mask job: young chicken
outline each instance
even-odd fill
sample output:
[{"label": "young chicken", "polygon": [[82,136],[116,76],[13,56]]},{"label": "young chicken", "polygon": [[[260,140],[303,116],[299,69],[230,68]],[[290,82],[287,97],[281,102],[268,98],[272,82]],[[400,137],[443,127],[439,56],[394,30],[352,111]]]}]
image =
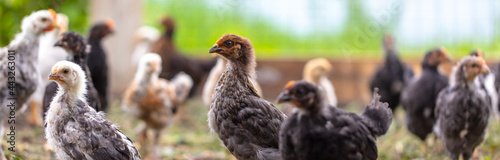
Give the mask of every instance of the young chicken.
[{"label": "young chicken", "polygon": [[337,105],[337,99],[334,88],[332,84],[328,78],[328,74],[332,71],[332,67],[330,63],[327,59],[321,58],[318,58],[310,60],[306,63],[303,73],[303,78],[304,80],[318,85],[322,87],[323,87],[323,91],[326,92],[326,98],[329,105],[336,107]]},{"label": "young chicken", "polygon": [[210,61],[206,61],[195,59],[190,58],[183,55],[177,50],[173,41],[176,26],[174,21],[171,17],[167,17],[162,19],[162,24],[165,28],[165,32],[161,36],[153,45],[152,52],[157,53],[161,56],[162,60],[162,72],[159,77],[169,80],[179,73],[184,72],[192,78],[194,83],[189,95],[190,96],[194,95],[198,89],[198,85],[203,85],[203,79],[210,71],[212,67],[217,63],[215,58]]},{"label": "young chicken", "polygon": [[67,53],[62,48],[58,47],[54,47],[53,45],[57,40],[61,34],[67,31],[68,25],[68,17],[64,14],[58,13],[56,17],[58,27],[54,28],[53,30],[48,32],[40,37],[39,53],[38,60],[38,68],[40,72],[40,77],[39,84],[35,92],[30,99],[30,103],[31,113],[28,120],[32,124],[43,125],[43,118],[39,115],[43,114],[41,109],[43,105],[43,101],[46,84],[47,85],[50,81],[45,77],[50,74],[50,70],[53,65],[59,61],[65,60]]},{"label": "young chicken", "polygon": [[161,57],[155,53],[147,53],[141,57],[137,71],[133,81],[129,88],[126,91],[124,95],[122,107],[127,113],[145,122],[147,124],[140,134],[140,140],[142,144],[146,137],[148,129],[154,129],[154,142],[155,156],[159,156],[159,152],[157,147],[162,130],[168,127],[173,121],[172,117],[177,106],[181,104],[186,98],[193,84],[192,79],[186,74],[182,72],[172,79],[170,82],[164,79],[158,78],[161,71]]},{"label": "young chicken", "polygon": [[135,68],[138,64],[138,62],[142,56],[143,55],[151,51],[152,44],[158,40],[160,36],[160,32],[155,28],[150,26],[142,26],[138,29],[137,29],[134,35],[134,42],[136,43],[135,48],[132,54],[131,62],[134,66]]},{"label": "young chicken", "polygon": [[373,93],[373,88],[379,88],[380,93],[382,102],[387,102],[390,108],[394,111],[399,104],[400,100],[401,93],[405,85],[413,78],[414,74],[413,70],[401,61],[398,56],[398,52],[394,43],[394,41],[391,35],[386,35],[383,40],[383,44],[385,59],[384,65],[378,68],[370,83],[370,88]]},{"label": "young chicken", "polygon": [[380,102],[380,97],[375,89],[371,103],[365,109],[361,115],[356,114],[344,111],[329,104],[321,87],[306,81],[291,81],[286,86],[284,90],[278,98],[278,103],[288,102],[296,106],[297,110],[286,119],[281,126],[280,137],[280,144],[279,148],[283,159],[287,160],[331,159],[329,160],[367,159],[376,160],[378,155],[375,138],[386,133],[392,122],[392,113],[387,103]]},{"label": "young chicken", "polygon": [[[56,26],[56,13],[50,9],[48,10],[42,10],[34,12],[28,16],[24,17],[22,21],[21,28],[22,32],[16,35],[15,39],[10,42],[9,45],[0,49],[0,106],[0,123],[0,135],[4,133],[5,125],[7,125],[7,118],[10,116],[11,110],[16,111],[20,109],[34,92],[39,84],[39,72],[37,67],[39,46],[39,37],[45,32],[52,30]],[[0,159],[4,158],[3,152],[0,146]]]},{"label": "young chicken", "polygon": [[[203,102],[206,106],[210,106],[212,96],[216,85],[220,77],[226,68],[227,64],[227,61],[223,58],[218,56],[216,65],[213,67],[208,76],[203,88],[202,97]],[[252,77],[250,80],[252,84],[253,84],[259,95],[260,96],[262,96],[262,90],[258,82],[257,81],[256,77]]]},{"label": "young chicken", "polygon": [[217,134],[228,151],[238,159],[281,159],[278,148],[279,142],[279,138],[278,133],[282,122],[286,117],[282,112],[271,103],[261,98],[254,87],[250,80],[254,75],[256,66],[254,50],[250,41],[247,39],[238,35],[230,34],[226,34],[221,37],[209,51],[209,53],[216,53],[225,58],[228,62],[226,69],[217,83],[208,114],[208,124],[212,131]]},{"label": "young chicken", "polygon": [[[491,113],[494,118],[499,121],[500,117],[500,113],[498,107],[498,93],[494,85],[495,81],[495,75],[492,73],[485,73],[483,74],[479,74],[475,80],[474,83],[487,93],[489,101],[491,102]],[[475,56],[480,57],[484,59],[484,54],[481,49],[477,49],[479,50],[472,51],[469,56]]]},{"label": "young chicken", "polygon": [[96,112],[92,107],[87,104],[85,99],[86,89],[86,78],[85,73],[78,64],[67,61],[60,61],[53,66],[49,79],[58,83],[60,89],[51,104],[47,115],[45,132],[48,143],[54,150],[58,159],[66,160],[73,159],[116,159],[139,160],[141,157],[134,145],[135,144],[113,124],[106,119],[103,112]]},{"label": "young chicken", "polygon": [[114,29],[114,25],[113,21],[109,20],[104,23],[98,23],[93,26],[90,31],[88,38],[88,44],[91,45],[91,50],[89,54],[87,64],[89,68],[91,74],[91,78],[94,85],[99,95],[100,104],[103,111],[107,111],[108,105],[108,82],[109,84],[108,75],[109,77],[108,68],[107,58],[105,51],[102,46],[101,42],[103,38],[112,33]]},{"label": "young chicken", "polygon": [[453,69],[450,79],[449,86],[440,92],[437,101],[435,112],[437,119],[434,129],[435,132],[442,142],[448,156],[453,160],[458,160],[461,155],[464,160],[469,160],[475,149],[484,139],[489,121],[490,111],[490,102],[487,93],[479,86],[474,83],[477,76],[481,74],[486,74],[490,72],[484,60],[480,57],[472,56],[467,56],[460,61]]},{"label": "young chicken", "polygon": [[448,85],[448,79],[446,76],[439,72],[438,67],[442,63],[451,61],[448,55],[444,48],[436,48],[426,53],[425,57],[422,62],[422,74],[410,81],[403,91],[401,97],[401,104],[405,110],[406,120],[406,124],[409,131],[424,141],[429,133],[431,133],[435,120],[434,110],[436,105],[436,99],[440,91]]},{"label": "young chicken", "polygon": [[[58,41],[52,46],[63,48],[68,55],[68,59],[77,64],[82,68],[87,78],[86,85],[87,86],[86,90],[88,91],[85,97],[86,102],[97,111],[102,111],[98,93],[93,84],[91,79],[89,70],[87,66],[87,57],[89,53],[90,46],[86,44],[86,40],[82,36],[75,32],[69,31],[71,32],[66,32],[60,36]],[[45,94],[43,100],[43,116],[45,120],[45,115],[49,109],[51,103],[59,88],[56,82],[52,82],[46,86],[45,90]]]}]

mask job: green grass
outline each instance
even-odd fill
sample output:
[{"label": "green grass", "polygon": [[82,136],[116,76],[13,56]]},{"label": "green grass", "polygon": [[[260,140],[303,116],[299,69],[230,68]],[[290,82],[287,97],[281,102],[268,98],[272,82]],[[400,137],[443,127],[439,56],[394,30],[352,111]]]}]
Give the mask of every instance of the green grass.
[{"label": "green grass", "polygon": [[[199,57],[208,57],[207,51],[221,35],[228,33],[238,34],[248,38],[252,41],[258,58],[295,58],[295,59],[316,57],[339,58],[375,58],[380,57],[381,38],[386,32],[391,33],[398,23],[397,14],[390,23],[374,33],[367,34],[363,27],[375,22],[370,14],[363,10],[362,1],[348,1],[349,18],[342,30],[343,31],[327,33],[317,31],[304,35],[297,35],[286,29],[277,27],[270,22],[256,15],[246,15],[238,11],[239,1],[218,1],[209,4],[205,1],[189,0],[180,1],[176,0],[164,1],[148,0],[143,2],[144,24],[154,26],[159,29],[163,29],[159,22],[162,17],[167,15],[173,17],[177,23],[177,32],[175,36],[175,42],[179,49],[187,55]],[[458,43],[445,46],[453,57],[461,57],[476,48],[482,48],[486,53],[488,57],[498,59],[497,54],[488,54],[499,52],[500,37],[497,36],[491,43],[476,43],[471,40],[462,40]],[[427,50],[439,46],[439,42],[429,41],[424,47],[416,48],[410,44],[398,46],[404,57],[422,57]]]}]

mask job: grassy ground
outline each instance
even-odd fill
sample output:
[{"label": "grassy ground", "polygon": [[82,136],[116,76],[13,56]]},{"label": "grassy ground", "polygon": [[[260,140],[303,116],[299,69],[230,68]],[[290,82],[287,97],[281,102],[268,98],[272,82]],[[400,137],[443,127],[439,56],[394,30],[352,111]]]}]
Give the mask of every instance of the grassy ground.
[{"label": "grassy ground", "polygon": [[[176,116],[175,121],[163,134],[160,142],[162,159],[235,159],[222,147],[217,135],[209,133],[207,122],[206,123],[208,108],[202,105],[201,101],[197,98],[186,103]],[[396,111],[396,116],[393,124],[386,135],[378,139],[379,159],[446,159],[445,154],[440,142],[432,137],[428,138],[426,148],[422,147],[420,140],[409,133],[404,125],[404,114],[401,108]],[[26,113],[17,117],[19,122],[16,131],[16,153],[9,152],[5,147],[10,146],[3,140],[2,144],[5,154],[14,155],[22,159],[55,159],[54,154],[43,147],[45,141],[41,127],[35,127],[27,125],[25,119]],[[500,123],[497,121],[491,121],[486,138],[485,142],[478,147],[478,153],[475,159],[490,159],[495,160],[500,159]],[[121,130],[130,137],[133,141],[137,141],[136,133],[141,123],[132,119],[123,113],[120,108],[118,102],[114,102],[108,115],[109,120],[119,125]],[[151,152],[148,152],[145,146],[140,146],[136,144],[144,158],[148,159]],[[353,112],[360,113],[363,108],[353,107],[352,106],[345,109]],[[146,145],[151,144],[150,140]]]}]

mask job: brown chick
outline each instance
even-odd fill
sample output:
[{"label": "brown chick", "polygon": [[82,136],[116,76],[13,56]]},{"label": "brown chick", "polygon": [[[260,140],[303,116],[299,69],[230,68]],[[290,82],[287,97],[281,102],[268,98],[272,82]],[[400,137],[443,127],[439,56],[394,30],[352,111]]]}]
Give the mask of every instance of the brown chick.
[{"label": "brown chick", "polygon": [[173,41],[173,37],[175,32],[176,27],[173,18],[167,17],[162,20],[162,23],[165,28],[165,32],[153,45],[151,51],[160,55],[162,59],[162,67],[163,69],[159,77],[169,80],[179,73],[184,72],[192,78],[194,83],[189,95],[192,96],[195,94],[199,85],[203,85],[203,78],[209,73],[211,69],[216,63],[216,59],[212,59],[211,61],[206,61],[195,59],[190,58],[183,55],[177,50]]},{"label": "brown chick", "polygon": [[[157,147],[161,131],[171,124],[175,108],[187,97],[188,93],[192,86],[193,82],[189,76],[182,72],[178,75],[170,82],[164,79],[158,77],[161,71],[161,57],[155,53],[147,53],[141,58],[137,72],[132,83],[125,93],[124,96],[122,108],[129,114],[145,122],[147,124],[140,134],[140,144],[145,141],[148,129],[154,129],[154,141],[155,157],[159,156],[158,148]],[[185,91],[177,91],[182,88]]]},{"label": "brown chick", "polygon": [[271,103],[261,98],[254,87],[250,80],[255,73],[255,54],[251,42],[247,39],[238,35],[230,34],[226,34],[221,37],[209,51],[209,53],[216,53],[225,58],[228,62],[226,69],[220,78],[215,89],[208,115],[208,124],[212,131],[216,133],[228,151],[238,159],[282,159],[278,149],[279,143],[279,135],[280,125],[286,117],[282,112]]}]

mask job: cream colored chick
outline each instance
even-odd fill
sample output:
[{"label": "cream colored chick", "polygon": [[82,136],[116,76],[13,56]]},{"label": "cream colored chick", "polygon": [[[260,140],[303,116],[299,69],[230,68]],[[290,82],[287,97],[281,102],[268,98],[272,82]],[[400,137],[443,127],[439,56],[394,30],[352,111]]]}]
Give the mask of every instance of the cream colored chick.
[{"label": "cream colored chick", "polygon": [[332,72],[332,66],[328,60],[324,58],[317,58],[311,60],[307,62],[304,68],[303,75],[303,79],[306,81],[311,82],[323,88],[326,93],[327,102],[332,106],[337,106],[337,98],[335,92],[335,90],[332,84],[328,78],[328,74]]}]

